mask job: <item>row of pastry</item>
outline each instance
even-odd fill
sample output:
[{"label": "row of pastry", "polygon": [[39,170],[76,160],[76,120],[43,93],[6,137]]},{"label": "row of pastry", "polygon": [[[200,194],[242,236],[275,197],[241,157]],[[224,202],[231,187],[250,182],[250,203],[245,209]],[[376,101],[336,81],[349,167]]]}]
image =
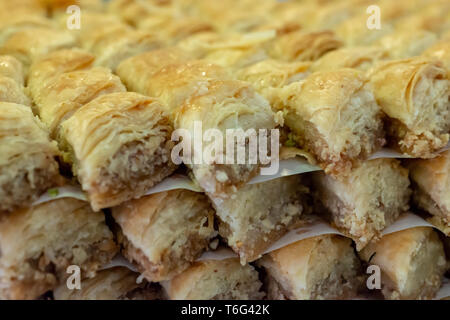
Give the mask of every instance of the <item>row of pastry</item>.
[{"label": "row of pastry", "polygon": [[[448,297],[448,286],[444,281],[444,288],[440,290],[443,280],[443,275],[448,268],[444,248],[448,251],[448,241],[444,246],[436,231],[429,227],[416,227],[386,235],[377,243],[356,254],[350,240],[342,236],[329,234],[304,239],[266,254],[254,263],[242,265],[237,258],[197,261],[186,270],[160,285],[143,280],[135,269],[120,263],[99,271],[95,277],[83,280],[81,290],[69,290],[65,284],[56,287],[53,293],[55,299],[123,299],[226,300],[267,299],[278,300],[341,299],[377,299],[381,296],[387,299],[439,299]],[[375,269],[374,278],[370,277]]]},{"label": "row of pastry", "polygon": [[[268,0],[258,1],[257,6],[253,0],[240,1],[236,0],[214,1],[201,0],[141,1],[118,0],[111,2],[105,10],[118,14],[128,23],[138,28],[149,28],[164,29],[168,36],[176,40],[179,35],[183,36],[193,30],[212,30],[218,32],[244,32],[260,30],[275,29],[281,31],[301,28],[307,30],[335,29],[347,44],[364,44],[388,33],[395,27],[409,29],[421,29],[425,27],[434,31],[440,31],[445,30],[448,16],[448,12],[441,10],[448,4],[441,0],[418,0],[410,1],[402,0],[393,2],[388,0],[369,1],[365,0],[335,1],[320,1],[316,0],[304,1],[278,1]],[[360,24],[365,26],[370,13],[365,10],[374,4],[379,8],[381,15],[381,23],[386,27],[376,32],[371,32],[366,28],[357,28]]]},{"label": "row of pastry", "polygon": [[[318,57],[311,54],[310,48],[296,39],[302,35],[308,46],[322,46],[322,50],[329,51],[335,46],[345,46],[349,47],[373,45],[384,47],[391,58],[399,58],[419,54],[420,50],[436,41],[439,37],[444,38],[448,37],[449,6],[446,1],[436,0],[397,1],[393,2],[388,0],[374,1],[359,0],[345,1],[291,1],[278,2],[270,0],[258,2],[258,6],[252,1],[241,1],[231,0],[218,2],[200,1],[171,1],[162,6],[148,0],[146,4],[141,1],[118,0],[111,2],[106,11],[119,15],[123,20],[141,30],[157,30],[174,45],[195,34],[217,33],[224,34],[276,30],[279,40],[271,44],[271,54],[279,56],[283,60],[295,58]],[[380,12],[381,26],[374,29],[367,25],[370,15],[367,9],[374,6],[378,7]]]}]

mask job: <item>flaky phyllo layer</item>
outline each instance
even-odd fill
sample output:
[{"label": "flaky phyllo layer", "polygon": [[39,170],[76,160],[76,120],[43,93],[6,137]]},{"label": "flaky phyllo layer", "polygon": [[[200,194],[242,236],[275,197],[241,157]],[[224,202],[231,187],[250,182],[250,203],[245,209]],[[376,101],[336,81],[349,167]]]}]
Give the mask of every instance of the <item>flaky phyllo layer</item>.
[{"label": "flaky phyllo layer", "polygon": [[450,81],[446,70],[439,61],[421,57],[390,61],[382,64],[374,70],[371,79],[377,101],[389,118],[387,132],[396,146],[402,151],[416,157],[432,157],[433,153],[446,145],[449,141],[450,121],[450,105],[449,101],[450,91]]},{"label": "flaky phyllo layer", "polygon": [[62,134],[74,162],[74,171],[78,176],[83,188],[88,194],[92,205],[95,210],[120,204],[126,200],[142,196],[149,188],[173,171],[175,167],[170,158],[172,127],[169,122],[166,114],[157,100],[134,93],[123,92],[104,95],[83,106],[62,124]]}]

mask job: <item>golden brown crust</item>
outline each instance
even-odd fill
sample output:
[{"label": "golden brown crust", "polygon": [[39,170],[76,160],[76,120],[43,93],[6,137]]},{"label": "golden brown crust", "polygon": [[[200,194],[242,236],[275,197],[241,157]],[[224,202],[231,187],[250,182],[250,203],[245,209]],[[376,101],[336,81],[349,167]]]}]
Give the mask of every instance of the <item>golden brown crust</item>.
[{"label": "golden brown crust", "polygon": [[[228,129],[242,130],[244,133],[249,130],[255,130],[256,135],[260,136],[259,129],[267,129],[266,134],[269,135],[269,131],[277,126],[275,115],[270,108],[270,104],[247,83],[234,80],[207,80],[203,83],[195,82],[199,87],[192,87],[193,84],[188,85],[189,89],[195,91],[174,114],[174,127],[186,129],[194,136],[195,124],[201,121],[203,130],[207,130],[212,128],[220,130],[225,137]],[[226,198],[231,191],[247,182],[254,176],[258,174],[262,159],[257,159],[255,164],[250,163],[247,152],[243,163],[226,164],[225,158],[220,161],[214,159],[209,163],[205,160],[199,164],[194,162],[188,165],[192,168],[195,178],[201,187],[208,193],[217,196]],[[208,144],[204,143],[202,150],[194,150],[194,152],[204,152]],[[237,142],[234,141],[232,148],[236,149]],[[223,152],[223,158],[227,153],[227,146]]]},{"label": "golden brown crust", "polygon": [[[163,58],[164,51],[156,51],[130,59],[119,66],[118,73],[122,77],[129,87],[137,89],[145,94],[158,97],[166,106],[176,129],[186,129],[192,134],[195,126],[201,120],[203,130],[214,128],[222,131],[239,128],[245,131],[249,129],[272,129],[276,126],[275,117],[267,101],[257,94],[247,83],[233,80],[222,80],[231,78],[223,68],[202,60],[193,60],[187,61],[181,56],[182,62],[176,63],[172,62],[180,59],[180,55],[175,51],[170,50],[167,58]],[[226,193],[228,189],[241,185],[258,173],[258,165],[228,165],[222,164],[218,161],[211,164],[203,163],[187,163],[193,170],[195,177],[202,188],[207,192],[214,194],[221,194]],[[159,68],[157,57],[162,57],[161,66]],[[136,77],[130,70],[139,72]],[[134,64],[136,67],[126,68]],[[138,71],[136,66],[142,66]]]},{"label": "golden brown crust", "polygon": [[156,96],[162,100],[171,112],[178,112],[177,108],[179,108],[187,101],[204,92],[209,81],[213,79],[225,79],[229,78],[226,70],[218,66],[202,60],[193,60],[188,62],[171,64],[160,69],[146,79],[145,94],[151,96]]},{"label": "golden brown crust", "polygon": [[157,16],[150,16],[139,23],[139,29],[144,30],[160,30],[162,37],[170,44],[175,44],[184,39],[195,35],[214,31],[214,27],[209,23],[197,17],[182,16],[174,19],[172,15],[161,15]]},{"label": "golden brown crust", "polygon": [[238,71],[237,76],[240,80],[247,81],[253,84],[256,89],[264,95],[264,91],[270,88],[280,88],[293,82],[301,80],[307,76],[311,64],[308,62],[286,62],[269,59],[251,65]]}]

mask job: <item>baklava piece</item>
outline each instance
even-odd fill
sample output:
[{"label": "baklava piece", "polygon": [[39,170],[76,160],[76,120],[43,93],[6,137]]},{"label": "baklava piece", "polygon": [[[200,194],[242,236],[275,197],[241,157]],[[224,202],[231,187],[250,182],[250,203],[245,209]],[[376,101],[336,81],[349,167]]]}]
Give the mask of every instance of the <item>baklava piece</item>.
[{"label": "baklava piece", "polygon": [[145,196],[139,199],[127,202],[118,207],[112,209],[114,219],[121,228],[118,238],[123,248],[123,255],[136,264],[140,272],[150,281],[156,282],[169,279],[186,269],[207,249],[210,241],[216,234],[214,227],[214,212],[207,198],[204,194],[182,189],[178,189]]},{"label": "baklava piece", "polygon": [[258,272],[250,265],[242,266],[237,258],[222,260],[210,260],[197,262],[188,269],[168,282],[163,284],[170,300],[258,300],[263,298],[264,294],[261,290],[262,284],[258,277]]},{"label": "baklava piece", "polygon": [[80,108],[68,119],[61,124],[62,145],[66,153],[66,160],[73,164],[73,170],[87,194],[93,209],[97,210],[118,205],[125,201],[143,196],[148,189],[168,176],[175,170],[175,166],[171,159],[172,144],[171,140],[172,128],[165,110],[158,100],[135,93],[127,92],[119,92],[100,96]]},{"label": "baklava piece", "polygon": [[249,184],[242,187],[225,199],[211,197],[219,222],[219,233],[227,242],[230,247],[239,255],[242,262],[249,262],[258,259],[268,247],[301,222],[300,218],[303,213],[308,213],[309,209],[307,202],[308,189],[304,184],[301,175],[294,175],[255,184]]},{"label": "baklava piece", "polygon": [[314,195],[316,202],[324,207],[323,213],[345,234],[356,242],[358,250],[362,249],[372,238],[376,239],[381,235],[381,231],[395,221],[400,214],[408,210],[411,191],[409,187],[408,170],[400,166],[399,161],[394,159],[377,159],[363,162],[352,170],[349,174],[333,177],[320,172],[312,173]]},{"label": "baklava piece", "polygon": [[265,269],[265,283],[267,291],[267,298],[273,300],[306,300],[339,299],[348,299],[355,297],[362,284],[362,280],[359,260],[356,255],[350,239],[334,235],[323,235],[299,241],[264,255],[257,264]]},{"label": "baklava piece", "polygon": [[81,277],[92,277],[99,268],[111,260],[117,252],[112,233],[105,224],[105,215],[101,212],[96,213],[91,210],[89,203],[71,198],[63,198],[48,202],[26,209],[22,209],[2,218],[0,222],[0,247],[2,254],[0,258],[0,297],[4,299],[35,299],[49,290],[53,289],[70,275],[65,268],[71,265],[77,265],[81,271]]},{"label": "baklava piece", "polygon": [[340,70],[315,72],[302,81],[295,82],[274,92],[271,99],[273,107],[277,110],[282,110],[285,118],[285,125],[291,130],[298,145],[315,155],[319,164],[328,173],[335,174],[342,173],[350,169],[355,161],[365,159],[385,143],[382,118],[382,113],[374,98],[369,82],[362,72],[352,69],[338,69]]},{"label": "baklava piece", "polygon": [[419,227],[408,229],[383,236],[381,240],[376,243],[369,244],[360,254],[362,259],[372,265],[377,265],[381,270],[381,281],[382,287],[381,291],[386,299],[432,299],[441,286],[442,278],[446,268],[446,261],[443,246],[437,234],[432,228],[424,227]]}]

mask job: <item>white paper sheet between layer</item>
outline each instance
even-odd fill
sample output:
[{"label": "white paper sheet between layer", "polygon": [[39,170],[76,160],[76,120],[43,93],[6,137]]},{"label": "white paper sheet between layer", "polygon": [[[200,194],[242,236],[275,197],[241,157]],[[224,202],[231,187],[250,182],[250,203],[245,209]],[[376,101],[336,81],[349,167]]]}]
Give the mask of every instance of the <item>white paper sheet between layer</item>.
[{"label": "white paper sheet between layer", "polygon": [[86,196],[79,187],[73,186],[64,186],[62,187],[57,187],[50,189],[31,205],[35,206],[51,201],[64,198],[73,198],[84,201],[88,201]]},{"label": "white paper sheet between layer", "polygon": [[[190,190],[196,192],[202,192],[201,188],[196,185],[190,178],[184,175],[179,174],[175,174],[167,178],[149,190],[147,191],[145,195],[149,195],[161,192],[177,189],[185,189]],[[32,204],[35,206],[51,201],[64,198],[73,198],[85,201],[88,201],[86,194],[82,191],[80,187],[74,186],[64,186],[62,187],[57,187],[50,189],[37,200]]]},{"label": "white paper sheet between layer", "polygon": [[100,269],[101,270],[109,269],[117,267],[125,267],[134,272],[138,272],[137,268],[130,262],[124,257],[120,254],[118,254],[108,263],[102,266]]},{"label": "white paper sheet between layer", "polygon": [[[386,148],[382,148],[382,149],[371,155],[368,159],[370,160],[384,158],[408,159],[413,158],[413,157],[407,154],[403,154],[399,152],[392,149]],[[436,156],[437,155],[445,151],[450,150],[450,141],[445,147],[436,152]]]},{"label": "white paper sheet between layer", "polygon": [[446,278],[444,278],[442,285],[440,289],[437,293],[434,299],[435,300],[439,300],[450,297],[450,279]]},{"label": "white paper sheet between layer", "polygon": [[[328,224],[319,218],[315,218],[312,222],[307,225],[291,231],[270,246],[264,253],[265,254],[283,247],[296,242],[302,240],[317,236],[329,234],[344,235],[337,230],[333,228]],[[383,235],[384,235],[416,227],[433,227],[432,225],[417,215],[410,213],[405,213],[397,219],[395,223],[390,226],[383,231]],[[215,251],[209,251],[204,253],[197,261],[212,260],[221,260],[239,257],[231,249],[222,247]],[[121,255],[117,255],[109,264],[105,265],[102,269],[106,269],[119,266],[126,267],[134,272],[138,272],[135,266],[132,264]],[[442,299],[450,296],[450,279],[444,278],[444,283],[434,299]],[[165,283],[166,287],[169,283]]]},{"label": "white paper sheet between layer", "polygon": [[[279,163],[279,169],[277,174],[268,176],[260,175],[252,179],[249,184],[261,183],[283,177],[321,170],[319,167],[311,164],[304,158],[300,157],[297,157],[293,159],[281,160]],[[185,189],[197,192],[202,192],[201,188],[194,183],[189,177],[180,174],[176,174],[167,178],[149,190],[145,195],[149,195],[161,192],[179,189]],[[87,201],[87,197],[80,188],[72,186],[67,186],[49,189],[53,192],[48,192],[41,196],[33,205],[41,204],[50,201],[58,199],[70,197],[82,200]],[[409,156],[402,154],[390,149],[382,149],[371,156],[369,159],[390,158],[411,158]],[[438,153],[440,153],[450,149],[450,142],[445,148],[441,149]]]},{"label": "white paper sheet between layer", "polygon": [[[336,229],[330,226],[330,225],[319,218],[316,219],[316,220],[306,226],[292,230],[270,246],[263,254],[266,254],[301,240],[318,236],[329,234],[344,235]],[[415,214],[409,213],[405,213],[398,218],[395,223],[383,230],[383,235],[384,235],[416,227],[434,227],[431,224]],[[197,261],[208,260],[223,260],[228,258],[237,257],[237,254],[228,248],[221,248],[218,250],[205,252]]]}]

